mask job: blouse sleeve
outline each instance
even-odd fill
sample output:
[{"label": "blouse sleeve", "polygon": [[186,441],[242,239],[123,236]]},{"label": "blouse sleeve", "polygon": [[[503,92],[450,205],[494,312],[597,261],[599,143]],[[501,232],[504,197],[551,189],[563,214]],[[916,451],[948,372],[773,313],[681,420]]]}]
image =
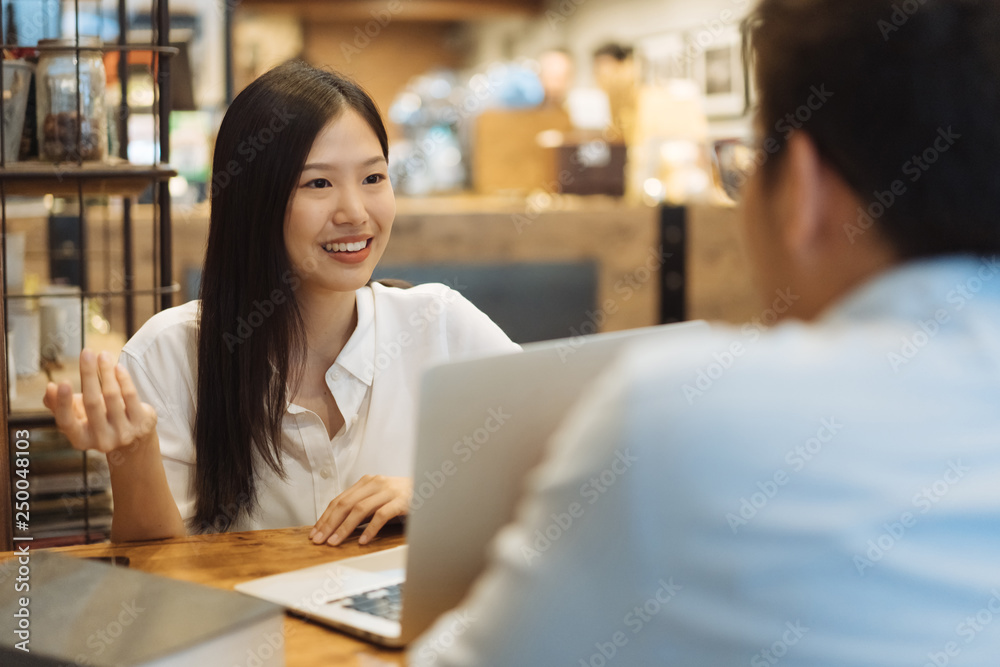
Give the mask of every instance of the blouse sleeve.
[{"label": "blouse sleeve", "polygon": [[[126,346],[118,362],[129,372],[141,400],[151,405],[157,413],[157,431],[163,464],[169,488],[185,523],[194,514],[195,500],[192,486],[195,464],[195,455],[193,435],[194,422],[193,397],[188,390],[194,379],[185,377],[185,371],[191,368],[187,360],[173,358],[154,344],[140,357],[134,356]],[[165,395],[164,388],[170,396]]]}]

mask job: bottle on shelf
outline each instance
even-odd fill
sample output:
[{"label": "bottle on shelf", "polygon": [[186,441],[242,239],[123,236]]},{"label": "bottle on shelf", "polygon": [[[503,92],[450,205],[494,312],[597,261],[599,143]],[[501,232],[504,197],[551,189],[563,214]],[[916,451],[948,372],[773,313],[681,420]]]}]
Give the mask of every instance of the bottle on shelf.
[{"label": "bottle on shelf", "polygon": [[80,37],[79,52],[73,39],[47,39],[39,41],[40,56],[36,74],[37,119],[40,159],[50,161],[101,161],[107,156],[107,118],[105,101],[106,75],[99,37]]}]

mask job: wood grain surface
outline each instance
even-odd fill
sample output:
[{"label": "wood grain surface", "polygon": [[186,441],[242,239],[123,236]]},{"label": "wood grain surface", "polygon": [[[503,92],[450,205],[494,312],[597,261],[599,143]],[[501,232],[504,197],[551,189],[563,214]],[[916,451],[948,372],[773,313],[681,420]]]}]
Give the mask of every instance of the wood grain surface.
[{"label": "wood grain surface", "polygon": [[[385,527],[383,534],[365,547],[357,545],[358,533],[339,547],[317,546],[308,541],[310,526],[296,528],[196,536],[156,541],[115,544],[106,543],[81,546],[55,548],[48,551],[81,557],[127,556],[133,569],[230,590],[239,582],[394,547],[406,543],[400,526]],[[406,664],[404,651],[382,649],[314,623],[288,615],[285,621],[285,651],[287,667],[380,667]],[[0,562],[9,559],[13,553],[0,553]]]}]

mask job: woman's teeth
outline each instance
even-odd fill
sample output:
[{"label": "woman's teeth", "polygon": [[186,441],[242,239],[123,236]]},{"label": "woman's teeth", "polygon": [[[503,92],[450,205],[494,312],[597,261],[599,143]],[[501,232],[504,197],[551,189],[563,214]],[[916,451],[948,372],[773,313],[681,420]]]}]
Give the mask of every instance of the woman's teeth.
[{"label": "woman's teeth", "polygon": [[361,241],[353,243],[329,243],[323,246],[327,252],[356,252],[365,248],[367,244],[367,241]]}]

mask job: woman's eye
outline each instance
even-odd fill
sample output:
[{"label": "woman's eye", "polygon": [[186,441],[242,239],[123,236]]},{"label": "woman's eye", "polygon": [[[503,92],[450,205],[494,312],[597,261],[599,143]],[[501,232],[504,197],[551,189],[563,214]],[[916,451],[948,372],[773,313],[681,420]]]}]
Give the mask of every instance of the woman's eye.
[{"label": "woman's eye", "polygon": [[319,178],[318,179],[314,179],[306,183],[306,187],[313,188],[324,188],[329,187],[332,185],[327,179]]},{"label": "woman's eye", "polygon": [[384,174],[372,174],[367,177],[364,182],[366,184],[377,184],[382,182],[385,178]]}]

